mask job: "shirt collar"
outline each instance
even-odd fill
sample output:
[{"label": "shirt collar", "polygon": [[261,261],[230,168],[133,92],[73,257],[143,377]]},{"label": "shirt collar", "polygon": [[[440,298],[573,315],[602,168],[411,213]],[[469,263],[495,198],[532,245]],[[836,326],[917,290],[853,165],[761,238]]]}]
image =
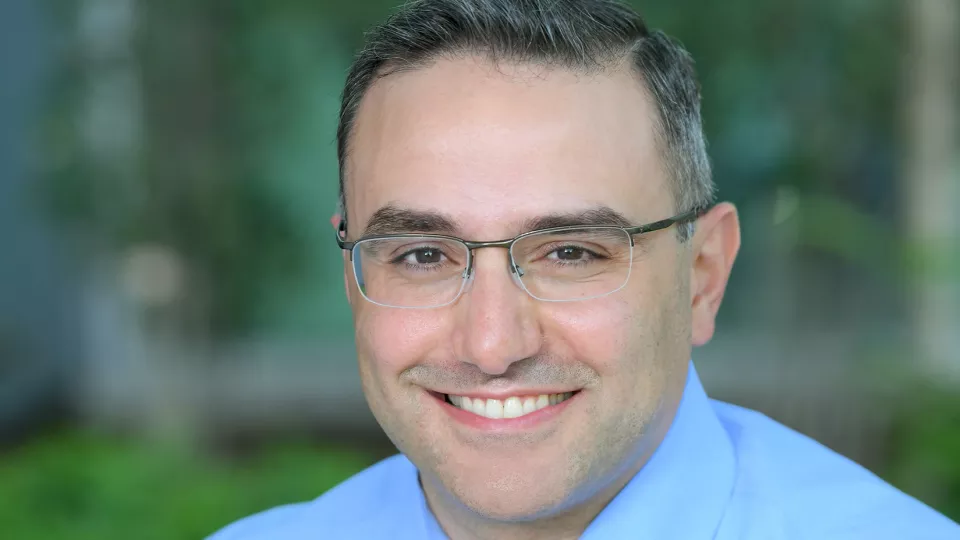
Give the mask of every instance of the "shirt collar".
[{"label": "shirt collar", "polygon": [[[594,520],[581,538],[585,540],[596,540],[626,537],[633,538],[679,538],[697,540],[714,538],[732,494],[735,480],[736,460],[731,441],[715,414],[691,361],[683,395],[674,420],[664,439],[647,463]],[[410,476],[417,487],[419,502],[424,514],[424,527],[427,538],[446,538],[428,507],[419,486],[416,470],[411,466]]]}]

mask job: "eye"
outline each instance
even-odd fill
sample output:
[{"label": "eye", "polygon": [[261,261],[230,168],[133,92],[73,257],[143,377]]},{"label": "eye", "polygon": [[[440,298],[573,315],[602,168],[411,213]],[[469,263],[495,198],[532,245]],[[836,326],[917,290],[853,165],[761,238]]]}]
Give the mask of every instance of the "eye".
[{"label": "eye", "polygon": [[428,265],[441,263],[444,257],[443,252],[437,248],[427,247],[411,250],[402,257],[403,261],[409,264]]},{"label": "eye", "polygon": [[569,245],[571,246],[562,246],[552,251],[548,256],[563,261],[582,261],[593,257],[593,254],[582,248],[582,247]]}]

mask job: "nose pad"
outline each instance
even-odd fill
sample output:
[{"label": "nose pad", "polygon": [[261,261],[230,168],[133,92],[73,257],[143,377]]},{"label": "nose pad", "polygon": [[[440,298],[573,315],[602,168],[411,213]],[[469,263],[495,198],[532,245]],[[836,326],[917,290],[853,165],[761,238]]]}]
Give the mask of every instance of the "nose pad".
[{"label": "nose pad", "polygon": [[463,282],[461,294],[464,294],[470,290],[472,285],[474,273],[472,270],[472,264],[463,270],[462,276]]},{"label": "nose pad", "polygon": [[522,282],[521,279],[525,274],[524,270],[516,264],[510,263],[511,277],[517,287],[522,290],[526,291],[526,288]]},{"label": "nose pad", "polygon": [[[524,291],[527,290],[520,278],[522,278],[526,272],[512,261],[507,264],[510,272],[511,278],[517,287]],[[472,288],[476,273],[472,263],[462,272],[462,277],[466,282],[462,292],[465,293]]]}]

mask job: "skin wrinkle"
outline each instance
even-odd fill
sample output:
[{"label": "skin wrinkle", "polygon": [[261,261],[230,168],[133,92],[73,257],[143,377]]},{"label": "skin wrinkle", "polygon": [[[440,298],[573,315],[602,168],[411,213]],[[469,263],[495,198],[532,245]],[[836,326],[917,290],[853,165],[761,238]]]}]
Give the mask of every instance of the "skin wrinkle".
[{"label": "skin wrinkle", "polygon": [[[669,230],[638,236],[630,281],[622,290],[606,297],[581,302],[555,303],[537,301],[522,291],[507,273],[505,250],[476,250],[473,276],[462,296],[451,305],[435,309],[392,309],[368,303],[356,288],[349,257],[344,256],[344,275],[354,316],[359,368],[368,405],[392,442],[417,465],[427,503],[451,539],[574,538],[644,464],[665,435],[682,394],[691,347],[692,260],[700,241],[681,244]],[[563,219],[611,219],[610,209],[630,226],[671,216],[675,203],[661,164],[652,123],[653,109],[631,71],[591,75],[554,70],[535,80],[525,77],[528,66],[499,66],[520,76],[505,77],[477,62],[445,59],[418,70],[398,74],[372,87],[358,113],[350,158],[349,213],[357,226],[380,231],[444,228],[470,239],[500,239]],[[583,388],[558,421],[519,435],[488,435],[453,422],[428,390],[439,387],[451,393],[551,385]]]}]

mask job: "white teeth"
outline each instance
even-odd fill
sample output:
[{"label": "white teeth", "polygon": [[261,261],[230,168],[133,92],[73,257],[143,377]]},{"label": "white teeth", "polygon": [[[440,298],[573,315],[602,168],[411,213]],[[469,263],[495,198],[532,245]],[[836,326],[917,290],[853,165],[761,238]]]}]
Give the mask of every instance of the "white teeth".
[{"label": "white teeth", "polygon": [[485,416],[492,419],[499,419],[503,418],[503,402],[499,400],[491,399],[486,399],[486,412]]},{"label": "white teeth", "polygon": [[536,399],[532,397],[527,397],[523,402],[523,406],[522,415],[529,414],[536,411],[537,409],[536,403]]},{"label": "white teeth", "polygon": [[473,398],[463,396],[449,395],[448,399],[454,406],[484,417],[494,419],[507,419],[521,417],[562,402],[573,396],[573,391],[561,394],[545,394],[536,396],[518,397],[510,397],[504,400]]},{"label": "white teeth", "polygon": [[503,418],[515,418],[523,415],[523,406],[520,398],[515,397],[511,397],[504,401],[503,410]]}]

